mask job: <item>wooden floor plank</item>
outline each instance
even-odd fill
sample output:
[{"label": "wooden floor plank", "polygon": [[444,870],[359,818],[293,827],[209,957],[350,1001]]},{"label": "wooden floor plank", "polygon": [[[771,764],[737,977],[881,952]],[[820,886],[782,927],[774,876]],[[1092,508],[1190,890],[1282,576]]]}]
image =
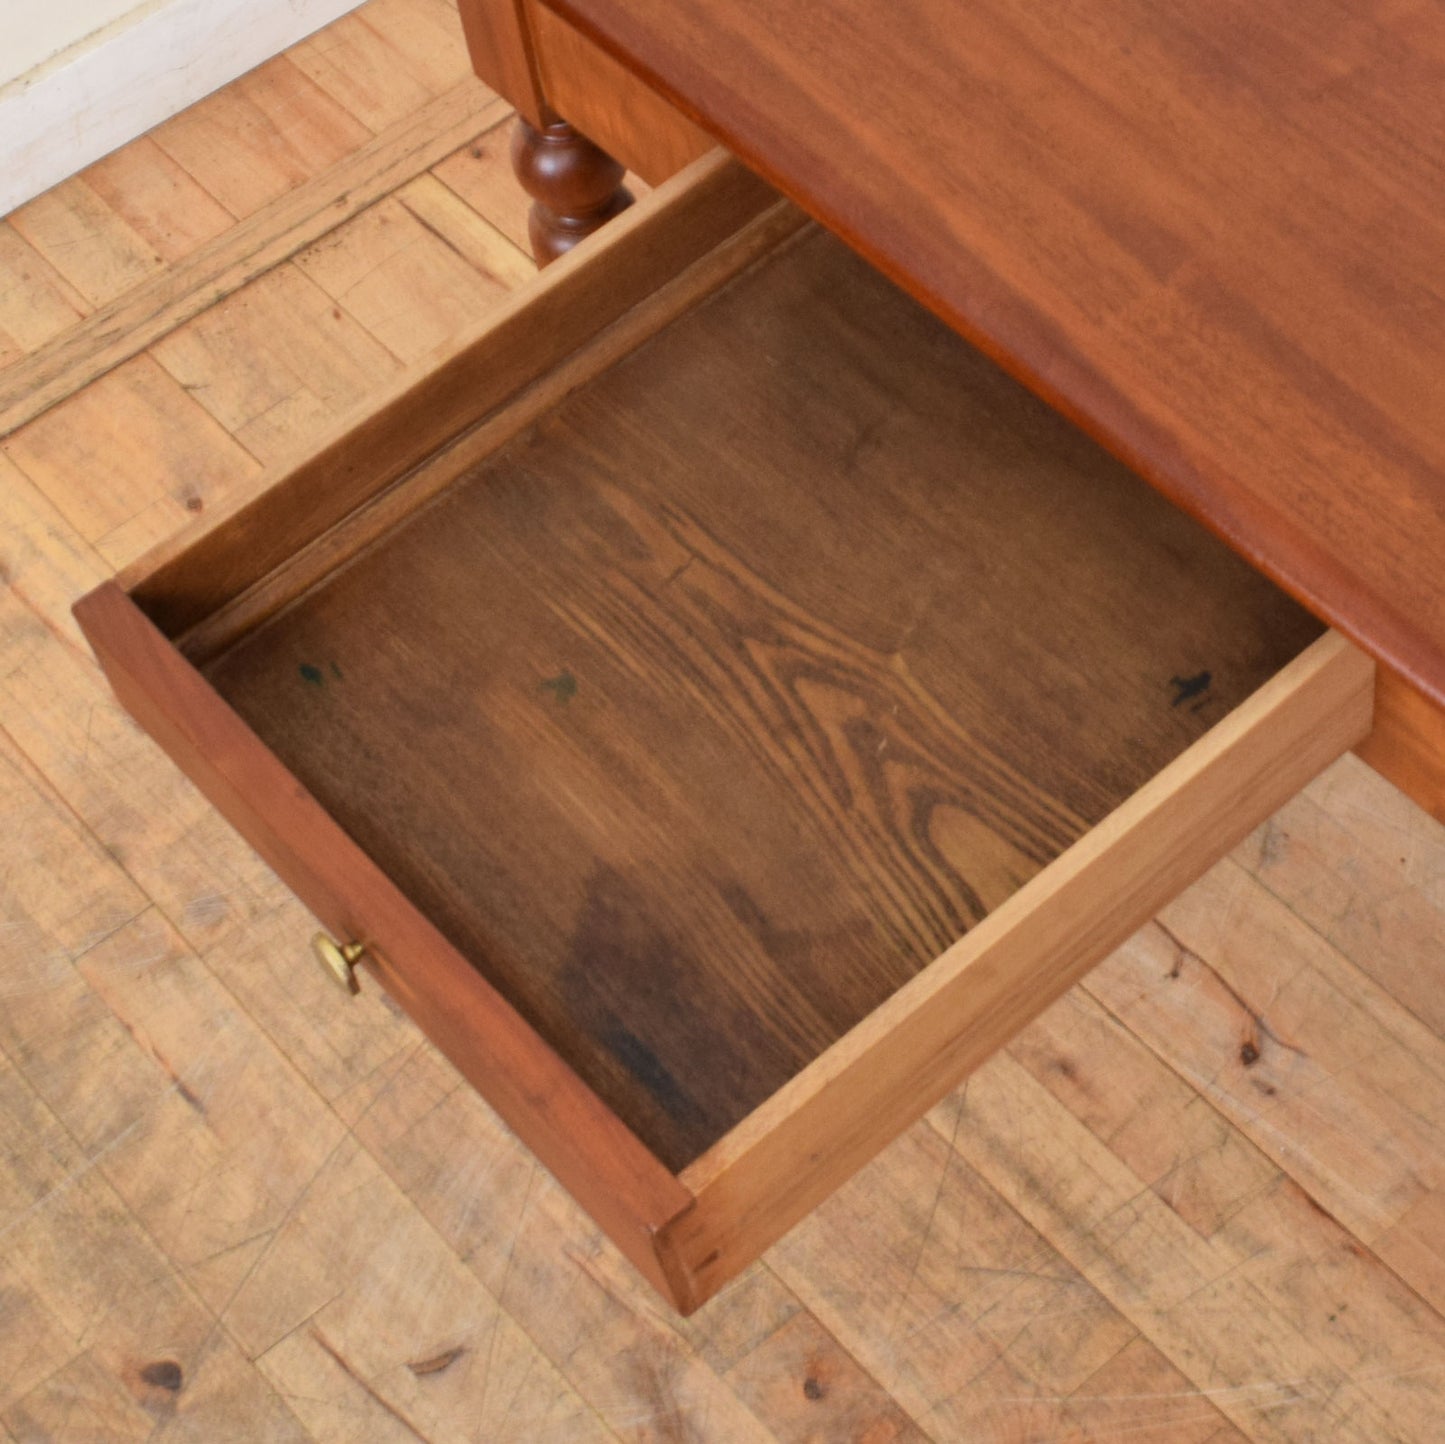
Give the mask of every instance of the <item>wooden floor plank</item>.
[{"label": "wooden floor plank", "polygon": [[395,196],[417,219],[484,276],[510,290],[524,283],[537,272],[530,251],[521,248],[429,172],[399,188]]},{"label": "wooden floor plank", "polygon": [[[1070,1400],[1140,1336],[1137,1323],[1125,1317],[955,1150],[926,1125],[912,1130],[793,1231],[769,1256],[769,1264],[923,1428],[936,1439],[1031,1437],[1049,1438],[1068,1433]],[[1218,1429],[1226,1420],[1187,1386],[1175,1411]]]},{"label": "wooden floor plank", "polygon": [[401,54],[365,22],[363,10],[347,15],[288,51],[291,61],[331,98],[376,134],[400,121],[432,99],[435,92],[410,72]]},{"label": "wooden floor plank", "polygon": [[[1199,1092],[1153,1059],[1084,988],[1071,992],[1021,1035],[1010,1048],[1010,1054],[1135,1172],[1135,1176],[1206,1240],[1249,1201],[1277,1185],[1283,1172],[1214,1108],[1202,1106]],[[1116,1068],[1104,1062],[1117,1047],[1121,1063]]]},{"label": "wooden floor plank", "polygon": [[232,216],[242,220],[361,148],[370,137],[364,125],[327,95],[284,55],[265,63],[157,127],[151,134],[155,143],[198,181]]},{"label": "wooden floor plank", "polygon": [[[40,1092],[88,1154],[106,1147],[125,1126],[114,1121],[140,1089],[128,1070],[138,1059],[134,1045],[72,963],[135,918],[149,906],[146,897],[34,777],[10,744],[0,738],[0,799],[7,836],[25,839],[25,853],[11,864],[2,886],[6,923],[4,936],[5,1006],[0,1015],[0,1047]],[[87,1116],[65,1117],[77,1109]]]},{"label": "wooden floor plank", "polygon": [[118,1444],[142,1444],[153,1433],[154,1421],[137,1404],[118,1381],[88,1353],[82,1353],[46,1379],[42,1384],[19,1400],[10,1412],[16,1426],[25,1437],[37,1439],[60,1436],[102,1439]]},{"label": "wooden floor plank", "polygon": [[465,139],[484,133],[511,111],[475,79],[465,80],[312,181],[296,188],[197,250],[186,261],[95,312],[83,324],[53,335],[52,343],[0,375],[0,437],[8,433],[145,349],[148,345],[290,257],[451,152]]},{"label": "wooden floor plank", "polygon": [[471,73],[465,50],[457,45],[458,18],[455,8],[441,0],[369,0],[360,14],[361,21],[383,38],[389,47],[401,56],[408,70],[434,93],[440,93]]},{"label": "wooden floor plank", "polygon": [[259,468],[255,458],[207,414],[202,405],[152,359],[139,356],[103,376],[95,384],[39,417],[3,443],[4,454],[30,478],[81,536],[116,567],[135,557]]},{"label": "wooden floor plank", "polygon": [[521,251],[530,254],[528,223],[530,200],[515,181],[510,160],[511,139],[517,123],[515,117],[456,149],[432,168],[432,174],[451,190],[476,213],[483,216]]},{"label": "wooden floor plank", "polygon": [[590,1221],[504,1128],[494,1114],[433,1050],[425,1047],[409,1057],[401,1069],[375,1082],[372,1096],[353,1125],[355,1135],[487,1288],[617,1434],[624,1438],[673,1437],[757,1441],[775,1437],[688,1341],[661,1304],[619,1258]]},{"label": "wooden floor plank", "polygon": [[600,1441],[612,1437],[604,1425],[430,1227],[364,1149],[348,1137],[323,1164],[225,1310],[226,1325],[258,1368],[319,1435],[335,1437],[325,1424],[341,1414],[372,1416],[383,1425],[401,1422],[419,1439],[473,1438],[531,1444]]},{"label": "wooden floor plank", "polygon": [[[419,361],[475,320],[508,292],[508,282],[477,269],[431,227],[420,220],[397,196],[378,203],[297,256],[295,265],[340,307],[405,364]],[[510,274],[520,279],[523,268],[513,265]]]},{"label": "wooden floor plank", "polygon": [[86,1167],[82,1153],[7,1057],[0,1052],[0,1135],[16,1142],[0,1156],[0,1207],[7,1247],[0,1253],[0,1280],[7,1306],[0,1314],[0,1422],[5,1422],[15,1404],[80,1353],[77,1342],[63,1324],[64,1302],[53,1298],[61,1280],[32,1280],[33,1266],[10,1240],[74,1186]]},{"label": "wooden floor plank", "polygon": [[833,1338],[809,1312],[801,1311],[728,1370],[725,1377],[748,1405],[769,1423],[782,1444],[798,1444],[817,1439],[860,1439],[875,1444],[917,1444],[927,1438],[875,1380],[838,1346]]},{"label": "wooden floor plank", "polygon": [[81,175],[86,185],[159,256],[171,266],[232,227],[235,219],[188,173],[146,135],[88,167]]},{"label": "wooden floor plank", "polygon": [[1127,1318],[1235,1425],[1255,1440],[1326,1438],[1361,1443],[1398,1437],[1389,1406],[1369,1390],[1398,1381],[1356,1377],[1338,1362],[1316,1328],[1302,1333],[1289,1319],[1290,1301],[1272,1293],[1239,1270],[1243,1261],[1231,1248],[1200,1237],[1097,1138],[1052,1098],[1026,1070],[1006,1054],[975,1075],[965,1092],[931,1116],[931,1124]]},{"label": "wooden floor plank", "polygon": [[1223,1422],[1218,1409],[1208,1396],[1202,1396],[1153,1344],[1140,1336],[1063,1400],[1063,1414],[1085,1439],[1128,1439],[1133,1444],[1243,1444],[1249,1437],[1232,1424]]},{"label": "wooden floor plank", "polygon": [[243,919],[264,915],[284,894],[272,875],[119,708],[69,614],[69,603],[99,582],[108,569],[35,491],[0,485],[1,556],[23,567],[21,585],[0,586],[0,726],[61,799],[196,945],[204,946],[224,936]]},{"label": "wooden floor plank", "polygon": [[[89,1088],[47,1098],[72,1134],[94,1134],[97,1109],[107,1124],[101,1172],[169,1257],[173,1271],[218,1315],[222,1314],[309,1181],[339,1143],[343,1129],[315,1095],[293,1085],[294,1076],[267,1041],[153,908],[78,957],[77,972],[117,1025],[138,1044],[135,1068],[146,1076],[127,1089],[124,1110],[95,1086],[104,1072],[91,1073]],[[89,1067],[104,1070],[105,1051],[95,1048]]]},{"label": "wooden floor plank", "polygon": [[[1312,1199],[1265,1146],[1257,1147],[1246,1124],[1236,1127],[1227,1105],[1212,1106],[1090,997],[1092,980],[1012,1045],[1009,1053],[1126,1165],[1134,1176],[1214,1247],[1233,1280],[1253,1283],[1287,1323],[1375,1398],[1406,1439],[1428,1434],[1445,1354],[1445,1323],[1367,1249],[1347,1226]],[[1169,979],[1169,967],[1154,970],[1150,986],[1179,987],[1186,979]]]},{"label": "wooden floor plank", "polygon": [[301,268],[289,263],[272,270],[153,345],[151,355],[192,398],[253,456],[268,466],[294,452],[309,437],[391,379],[401,369],[395,355],[370,331],[334,302]]},{"label": "wooden floor plank", "polygon": [[70,612],[77,587],[98,584],[111,571],[98,554],[69,524],[58,510],[13,462],[0,450],[0,563],[9,600],[20,605],[6,609],[6,617],[23,618],[22,629],[32,626],[46,627],[79,657],[86,657],[89,650]]},{"label": "wooden floor plank", "polygon": [[1292,910],[1437,1035],[1445,1034],[1445,989],[1440,988],[1439,962],[1445,930],[1445,829],[1363,763],[1350,758],[1296,798],[1239,850],[1236,858]]},{"label": "wooden floor plank", "polygon": [[54,1335],[40,1378],[26,1379],[33,1348],[0,1373],[0,1414],[20,1438],[77,1438],[84,1421],[102,1438],[149,1438],[159,1416],[174,1415],[171,1437],[202,1441],[225,1429],[298,1442],[306,1436],[275,1394],[216,1331],[215,1319],[126,1206],[108,1174],[144,1130],[147,1117],[183,1097],[190,1117],[201,1095],[191,1093],[151,1034],[114,1016],[87,973],[152,915],[142,894],[107,855],[0,744],[0,797],[9,836],[22,844],[8,860],[0,896],[6,926],[0,936],[6,1007],[0,1010],[0,1107],[7,1113],[5,1137],[34,1139],[40,1150],[22,1155],[25,1166],[0,1168],[0,1199],[4,1199],[5,1319],[38,1341]]},{"label": "wooden floor plank", "polygon": [[92,306],[102,306],[161,271],[165,260],[155,247],[102,199],[82,176],[74,176],[10,213],[9,225]]},{"label": "wooden floor plank", "polygon": [[1098,970],[1084,985],[1360,1240],[1391,1264],[1395,1248],[1406,1248],[1411,1282],[1440,1310],[1445,1311],[1445,1238],[1393,1234],[1413,1211],[1438,1212],[1445,1189],[1445,1044],[1232,862],[1224,862]]},{"label": "wooden floor plank", "polygon": [[0,222],[0,327],[14,340],[22,354],[28,354],[71,327],[92,308],[84,297],[27,243],[7,219]]}]

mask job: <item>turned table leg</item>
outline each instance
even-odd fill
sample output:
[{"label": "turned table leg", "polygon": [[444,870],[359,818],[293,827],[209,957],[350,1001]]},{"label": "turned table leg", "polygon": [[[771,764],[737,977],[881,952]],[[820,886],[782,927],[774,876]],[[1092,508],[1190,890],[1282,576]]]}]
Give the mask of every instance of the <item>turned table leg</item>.
[{"label": "turned table leg", "polygon": [[621,184],[625,169],[587,138],[565,122],[557,121],[539,129],[519,118],[512,144],[512,162],[520,183],[534,201],[529,217],[529,234],[535,258],[541,267],[557,258],[633,203],[633,195]]}]

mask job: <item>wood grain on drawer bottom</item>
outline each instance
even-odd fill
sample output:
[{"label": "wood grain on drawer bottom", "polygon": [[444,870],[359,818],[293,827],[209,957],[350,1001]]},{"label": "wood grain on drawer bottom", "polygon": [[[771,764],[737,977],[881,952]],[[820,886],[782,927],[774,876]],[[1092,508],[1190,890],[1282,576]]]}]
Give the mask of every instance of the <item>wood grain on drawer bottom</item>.
[{"label": "wood grain on drawer bottom", "polygon": [[337,573],[205,666],[217,688],[372,857],[671,1169],[691,1162],[1297,655],[1320,629],[1306,613],[831,238],[815,231],[775,252],[572,395]]}]

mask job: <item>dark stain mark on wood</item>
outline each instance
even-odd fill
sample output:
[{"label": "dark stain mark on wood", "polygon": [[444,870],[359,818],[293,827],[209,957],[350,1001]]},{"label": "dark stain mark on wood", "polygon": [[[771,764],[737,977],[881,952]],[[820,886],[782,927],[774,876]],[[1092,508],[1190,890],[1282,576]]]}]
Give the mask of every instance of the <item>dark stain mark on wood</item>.
[{"label": "dark stain mark on wood", "polygon": [[183,503],[186,510],[192,513],[201,513],[204,509],[204,500],[200,495],[193,493],[186,495]]},{"label": "dark stain mark on wood", "polygon": [[1289,832],[1272,818],[1265,824],[1261,836],[1259,855],[1259,869],[1265,870],[1280,862],[1288,853],[1291,839]]},{"label": "dark stain mark on wood", "polygon": [[467,1351],[464,1346],[457,1346],[424,1360],[408,1363],[407,1367],[415,1376],[420,1377],[441,1373],[448,1368]]},{"label": "dark stain mark on wood", "polygon": [[147,1384],[175,1393],[182,1389],[184,1381],[183,1371],[179,1363],[173,1360],[165,1359],[146,1364],[139,1371],[139,1376]]},{"label": "dark stain mark on wood", "polygon": [[670,1115],[676,1116],[687,1113],[687,1097],[676,1081],[649,1047],[624,1027],[614,1026],[602,1031],[602,1041],[619,1063]]},{"label": "dark stain mark on wood", "polygon": [[207,1110],[203,1101],[164,1057],[158,1053],[154,1047],[131,1022],[122,1017],[120,1021],[128,1034],[147,1056],[151,1057],[170,1079],[174,1090],[188,1106],[202,1116],[206,1116]]},{"label": "dark stain mark on wood", "polygon": [[1212,673],[1206,669],[1189,677],[1172,676],[1169,684],[1176,689],[1176,694],[1170,706],[1176,708],[1187,702],[1203,697],[1212,684]]},{"label": "dark stain mark on wood", "polygon": [[386,1413],[423,1444],[431,1444],[426,1435],[404,1414],[383,1397],[317,1329],[311,1328],[309,1332],[314,1341],[361,1390]]},{"label": "dark stain mark on wood", "polygon": [[552,692],[558,702],[565,705],[577,694],[578,686],[576,679],[570,671],[563,669],[554,677],[543,680],[539,685],[541,689]]},{"label": "dark stain mark on wood", "polygon": [[312,686],[319,687],[324,686],[324,675],[321,669],[310,663],[301,663],[298,668],[299,674],[304,682]]},{"label": "dark stain mark on wood", "polygon": [[1152,923],[1165,938],[1173,950],[1173,957],[1170,969],[1164,976],[1166,980],[1176,980],[1181,976],[1185,962],[1202,964],[1203,960],[1180,939],[1175,933],[1156,917]]},{"label": "dark stain mark on wood", "polygon": [[[666,1159],[684,1158],[687,1138],[727,1129],[727,1105],[718,1099],[756,1090],[758,1062],[747,1045],[758,1026],[722,985],[691,956],[692,945],[669,920],[645,887],[616,868],[599,863],[586,881],[581,905],[572,927],[568,958],[556,982],[570,1017],[602,1045],[608,1072],[593,1070],[613,1095],[622,1094],[611,1078],[625,1079],[630,1097],[618,1109],[630,1126],[644,1125]],[[717,1093],[711,1096],[693,1082],[703,1070],[717,1080]]]},{"label": "dark stain mark on wood", "polygon": [[803,1394],[811,1401],[817,1401],[822,1399],[826,1392],[825,1386],[816,1376],[809,1374],[803,1381]]},{"label": "dark stain mark on wood", "polygon": [[1253,1030],[1253,1035],[1242,1044],[1240,1052],[1241,1062],[1250,1067],[1261,1056],[1257,1039],[1265,1038],[1279,1047],[1303,1057],[1309,1057],[1306,1051],[1283,1038],[1271,1028],[1263,1014],[1254,1009],[1238,990],[1234,987],[1203,958],[1185,945],[1163,922],[1156,918],[1152,921],[1176,949],[1175,969],[1166,976],[1175,977],[1180,964],[1186,959],[1202,967],[1240,1010]]}]

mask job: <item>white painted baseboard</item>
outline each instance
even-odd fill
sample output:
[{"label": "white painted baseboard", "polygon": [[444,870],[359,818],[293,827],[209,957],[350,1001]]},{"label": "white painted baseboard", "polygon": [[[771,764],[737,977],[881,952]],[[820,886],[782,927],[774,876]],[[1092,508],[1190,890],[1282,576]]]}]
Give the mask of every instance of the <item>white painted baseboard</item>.
[{"label": "white painted baseboard", "polygon": [[361,0],[156,0],[0,89],[0,216],[351,10]]}]

